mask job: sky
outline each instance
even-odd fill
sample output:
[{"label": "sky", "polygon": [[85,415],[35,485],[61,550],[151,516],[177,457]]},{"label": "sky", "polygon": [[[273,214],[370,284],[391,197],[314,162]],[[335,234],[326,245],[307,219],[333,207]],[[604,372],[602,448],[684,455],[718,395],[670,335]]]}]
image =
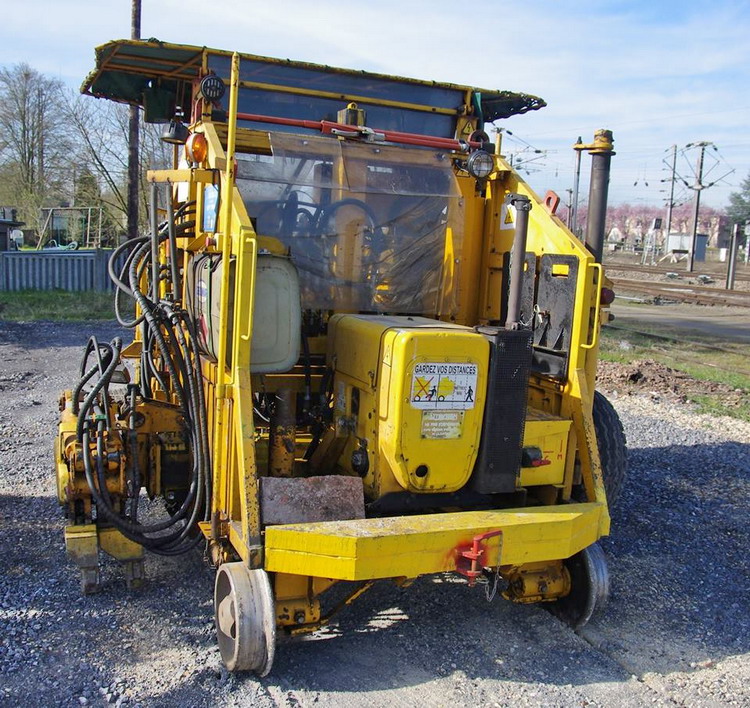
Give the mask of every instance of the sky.
[{"label": "sky", "polygon": [[[750,2],[746,0],[597,0],[525,0],[513,4],[479,0],[469,5],[443,0],[334,0],[258,2],[251,0],[142,0],[142,37],[467,85],[528,93],[543,97],[549,105],[540,111],[497,122],[504,129],[503,148],[536,191],[557,190],[565,203],[573,183],[574,153],[572,146],[580,135],[588,143],[598,128],[613,130],[616,154],[612,159],[610,202],[662,206],[667,198],[671,146],[677,145],[677,201],[691,200],[695,191],[684,188],[683,181],[694,185],[698,148],[686,146],[706,140],[705,175],[701,203],[722,209],[750,172]],[[0,66],[23,62],[76,88],[94,65],[94,47],[112,39],[127,38],[130,33],[130,0],[28,0],[4,6]],[[581,197],[586,194],[590,164],[583,156]]]}]

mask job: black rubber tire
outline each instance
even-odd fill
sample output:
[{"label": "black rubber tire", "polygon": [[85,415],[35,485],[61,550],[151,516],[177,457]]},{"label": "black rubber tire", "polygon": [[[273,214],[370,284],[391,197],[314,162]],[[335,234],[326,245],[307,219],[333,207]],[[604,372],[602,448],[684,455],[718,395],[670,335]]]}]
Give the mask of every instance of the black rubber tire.
[{"label": "black rubber tire", "polygon": [[615,507],[619,498],[626,479],[628,466],[626,437],[618,414],[608,399],[597,390],[594,394],[592,415],[598,444],[606,494],[609,507]]}]

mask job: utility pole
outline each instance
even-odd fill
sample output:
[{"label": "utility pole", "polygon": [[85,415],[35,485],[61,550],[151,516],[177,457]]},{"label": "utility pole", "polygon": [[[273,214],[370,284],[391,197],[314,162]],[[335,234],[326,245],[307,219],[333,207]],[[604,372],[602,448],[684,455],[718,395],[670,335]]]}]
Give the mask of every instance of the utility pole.
[{"label": "utility pole", "polygon": [[732,232],[729,253],[728,266],[725,286],[727,290],[734,290],[736,263],[737,248],[739,239],[740,227],[740,223],[735,223]]},{"label": "utility pole", "polygon": [[696,170],[696,183],[690,188],[695,190],[695,199],[691,242],[687,267],[687,272],[693,272],[694,268],[695,254],[697,242],[697,236],[699,213],[701,192],[705,187],[702,182],[705,148],[712,143],[703,141],[695,144],[700,150]]},{"label": "utility pole", "polygon": [[572,195],[573,191],[571,188],[567,188],[566,191],[568,196],[567,211],[567,226],[569,230],[572,230]]},{"label": "utility pole", "polygon": [[[133,239],[138,236],[139,212],[138,194],[139,174],[139,114],[137,106],[131,106],[129,117],[129,132],[127,210],[127,239]],[[132,0],[131,15],[131,39],[140,39],[141,29],[141,0]]]},{"label": "utility pole", "polygon": [[672,159],[670,179],[670,192],[667,211],[666,228],[664,232],[664,241],[663,248],[665,253],[667,252],[669,236],[671,232],[672,218],[672,212],[674,205],[674,193],[676,174],[677,146],[676,144],[672,146]]}]

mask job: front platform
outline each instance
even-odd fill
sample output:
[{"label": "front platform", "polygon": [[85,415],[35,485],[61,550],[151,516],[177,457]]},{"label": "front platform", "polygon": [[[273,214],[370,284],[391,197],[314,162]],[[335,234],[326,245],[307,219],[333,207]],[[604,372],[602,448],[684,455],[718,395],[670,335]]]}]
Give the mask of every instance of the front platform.
[{"label": "front platform", "polygon": [[265,567],[266,571],[344,580],[363,580],[400,577],[414,578],[420,575],[455,570],[457,554],[472,543],[474,536],[502,530],[502,542],[498,536],[487,539],[485,555],[481,562],[485,567],[510,566],[568,558],[598,540],[600,517],[604,508],[598,502],[492,511],[475,511],[398,517],[269,526],[265,532]]}]

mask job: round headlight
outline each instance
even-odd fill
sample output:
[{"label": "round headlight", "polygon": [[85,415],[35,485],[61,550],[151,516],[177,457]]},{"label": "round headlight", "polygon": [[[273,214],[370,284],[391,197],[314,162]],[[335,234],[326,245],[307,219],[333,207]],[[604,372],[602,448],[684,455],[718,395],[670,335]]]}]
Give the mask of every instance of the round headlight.
[{"label": "round headlight", "polygon": [[477,179],[485,179],[491,174],[494,169],[494,159],[490,154],[482,150],[477,150],[469,156],[467,163],[467,170],[471,176]]},{"label": "round headlight", "polygon": [[226,87],[222,79],[215,75],[211,74],[204,77],[203,78],[200,83],[200,90],[202,94],[208,101],[215,102],[220,100],[225,93]]}]

